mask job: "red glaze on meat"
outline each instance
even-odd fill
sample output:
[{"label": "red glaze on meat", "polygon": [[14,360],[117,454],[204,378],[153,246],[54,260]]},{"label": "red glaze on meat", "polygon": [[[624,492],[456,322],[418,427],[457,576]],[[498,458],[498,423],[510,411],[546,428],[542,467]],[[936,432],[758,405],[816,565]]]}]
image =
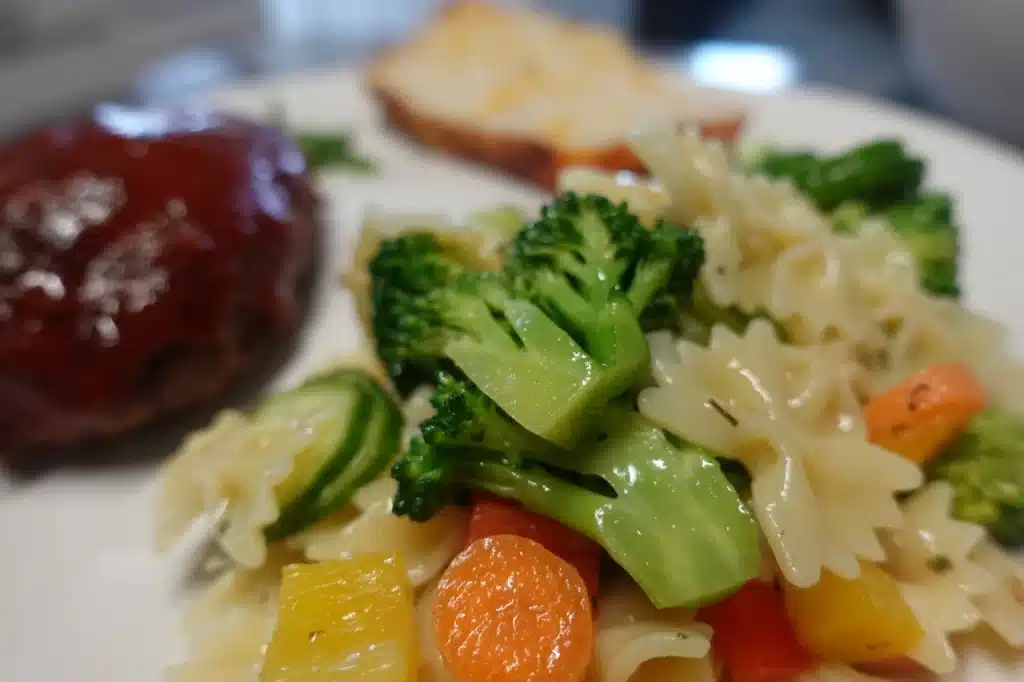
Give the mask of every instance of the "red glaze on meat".
[{"label": "red glaze on meat", "polygon": [[21,138],[0,147],[0,452],[115,434],[222,391],[269,339],[280,338],[295,327],[300,312],[299,283],[309,266],[316,204],[299,150],[278,130],[200,109],[143,110],[99,107],[91,118]]}]

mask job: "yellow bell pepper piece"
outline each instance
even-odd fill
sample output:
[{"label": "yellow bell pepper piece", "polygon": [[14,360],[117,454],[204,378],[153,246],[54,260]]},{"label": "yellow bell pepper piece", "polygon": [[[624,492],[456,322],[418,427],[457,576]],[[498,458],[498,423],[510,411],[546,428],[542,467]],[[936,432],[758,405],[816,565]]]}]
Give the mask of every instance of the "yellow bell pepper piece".
[{"label": "yellow bell pepper piece", "polygon": [[848,580],[824,570],[817,584],[807,588],[798,588],[785,583],[783,587],[787,611],[800,641],[810,651],[825,660],[852,664],[885,660],[910,653],[923,637],[923,630],[903,597],[898,583],[881,568],[871,563],[861,562],[861,574],[856,580]]},{"label": "yellow bell pepper piece", "polygon": [[408,580],[404,563],[395,556],[383,554],[363,554],[344,560],[287,566],[284,570],[277,627],[267,651],[260,682],[415,682],[419,663],[412,587]]}]

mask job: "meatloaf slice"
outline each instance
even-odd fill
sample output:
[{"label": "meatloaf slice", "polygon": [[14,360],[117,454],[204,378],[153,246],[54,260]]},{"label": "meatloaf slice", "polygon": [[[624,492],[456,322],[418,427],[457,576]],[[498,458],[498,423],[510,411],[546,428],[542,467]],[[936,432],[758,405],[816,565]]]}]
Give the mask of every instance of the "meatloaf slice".
[{"label": "meatloaf slice", "polygon": [[203,109],[135,109],[103,105],[86,119],[40,131],[0,146],[0,454],[21,453],[43,445],[63,445],[122,434],[162,416],[217,397],[271,347],[290,337],[302,314],[304,285],[312,268],[318,204],[299,149],[280,130]]}]

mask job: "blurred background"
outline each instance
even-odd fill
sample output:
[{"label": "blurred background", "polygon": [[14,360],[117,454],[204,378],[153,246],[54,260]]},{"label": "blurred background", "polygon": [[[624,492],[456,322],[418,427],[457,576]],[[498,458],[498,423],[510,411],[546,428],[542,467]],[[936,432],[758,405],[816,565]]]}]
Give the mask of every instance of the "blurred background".
[{"label": "blurred background", "polygon": [[[643,51],[709,84],[756,92],[774,92],[809,83],[843,88],[949,117],[1017,144],[1024,143],[1022,99],[1007,95],[1021,86],[1020,29],[1024,28],[1024,3],[1015,0],[612,0],[500,0],[544,7],[574,19],[613,25],[628,33]],[[0,135],[79,113],[101,98],[132,102],[168,99],[245,79],[334,64],[359,63],[377,47],[411,32],[442,4],[442,0],[0,0]]]}]

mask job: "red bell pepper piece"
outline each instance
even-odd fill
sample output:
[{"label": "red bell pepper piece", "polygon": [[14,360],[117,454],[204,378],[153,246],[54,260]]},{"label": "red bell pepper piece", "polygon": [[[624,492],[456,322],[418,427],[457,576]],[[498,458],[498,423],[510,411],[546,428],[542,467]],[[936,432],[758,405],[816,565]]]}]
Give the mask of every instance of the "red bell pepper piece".
[{"label": "red bell pepper piece", "polygon": [[729,672],[733,682],[786,682],[817,667],[816,659],[799,641],[786,613],[783,597],[773,586],[756,579],[747,583],[736,592],[720,602],[700,609],[698,617],[713,628],[712,647]]}]

